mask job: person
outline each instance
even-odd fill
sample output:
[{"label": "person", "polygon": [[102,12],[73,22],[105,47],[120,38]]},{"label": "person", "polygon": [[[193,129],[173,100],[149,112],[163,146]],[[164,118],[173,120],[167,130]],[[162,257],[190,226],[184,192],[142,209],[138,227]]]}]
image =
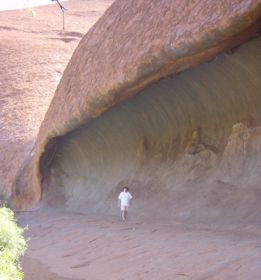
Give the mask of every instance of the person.
[{"label": "person", "polygon": [[121,208],[122,218],[123,221],[126,221],[127,217],[127,213],[130,205],[131,205],[131,201],[133,197],[132,196],[129,191],[128,187],[125,186],[120,194],[119,193],[118,200],[118,206]]}]

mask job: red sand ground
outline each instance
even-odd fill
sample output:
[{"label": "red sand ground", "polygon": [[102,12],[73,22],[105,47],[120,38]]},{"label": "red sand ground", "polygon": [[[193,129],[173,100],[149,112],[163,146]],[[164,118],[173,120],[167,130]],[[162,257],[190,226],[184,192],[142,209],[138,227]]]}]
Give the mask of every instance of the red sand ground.
[{"label": "red sand ground", "polygon": [[205,279],[226,280],[256,280],[261,279],[261,269],[260,265],[261,253],[260,239],[261,235],[261,228],[211,228],[194,225],[154,223],[145,221],[138,217],[131,217],[128,222],[122,224],[120,217],[108,216],[80,215],[68,213],[61,213],[43,209],[33,213],[24,213],[19,215],[19,219],[22,225],[30,224],[27,234],[31,238],[24,262],[24,267],[27,280],[35,279],[40,280],[50,279],[55,280],[70,279],[99,280],[103,279],[114,280],[139,280],[152,279],[177,280],[186,279],[201,280]]},{"label": "red sand ground", "polygon": [[[42,207],[35,211],[18,214],[19,223],[24,226],[28,224],[29,228],[25,234],[31,239],[23,263],[26,280],[58,280],[79,279],[98,280],[102,279],[115,280],[177,279],[256,280],[261,279],[261,268],[260,264],[261,254],[261,227],[241,228],[233,227],[221,228],[182,224],[146,221],[140,217],[131,216],[129,222],[123,224],[120,220],[120,216],[101,216],[91,214],[79,215]],[[64,3],[69,8],[66,14],[66,31],[61,31],[61,12],[56,6],[35,8],[36,17],[32,17],[28,10],[20,11],[0,12],[0,55],[1,59],[0,78],[1,88],[0,111],[0,152],[2,156],[0,166],[1,189],[10,194],[11,183],[27,154],[33,147],[37,132],[63,71],[77,44],[83,35],[101,15],[112,1],[85,1],[77,0]]]}]

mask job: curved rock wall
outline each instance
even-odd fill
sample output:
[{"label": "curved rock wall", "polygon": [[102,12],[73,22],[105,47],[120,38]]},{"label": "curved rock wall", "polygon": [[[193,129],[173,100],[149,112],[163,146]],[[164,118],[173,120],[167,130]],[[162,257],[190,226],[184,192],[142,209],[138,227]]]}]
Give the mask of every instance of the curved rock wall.
[{"label": "curved rock wall", "polygon": [[258,205],[261,199],[260,173],[261,163],[261,87],[261,37],[246,44],[232,54],[222,54],[213,61],[204,63],[180,74],[163,79],[140,92],[139,95],[115,107],[95,120],[84,125],[60,140],[48,177],[45,182],[47,199],[56,204],[60,203],[74,211],[97,211],[114,214],[118,210],[115,206],[118,193],[123,185],[129,186],[135,198],[132,211],[143,215],[161,218],[168,216],[175,219],[226,223],[237,222],[258,222],[260,213]]},{"label": "curved rock wall", "polygon": [[[223,221],[240,220],[246,215],[248,221],[255,221],[259,213],[254,206],[259,200],[259,178],[256,172],[249,171],[247,165],[257,170],[259,165],[258,146],[260,118],[260,38],[261,1],[257,0],[187,1],[174,1],[116,0],[103,16],[84,37],[75,51],[65,71],[40,129],[34,154],[25,164],[14,185],[13,202],[17,207],[27,207],[36,204],[44,195],[50,203],[60,204],[77,211],[115,211],[114,200],[121,186],[126,183],[130,186],[137,200],[132,211],[141,211],[146,216],[170,217],[188,220],[221,221],[224,215]],[[248,215],[244,206],[238,211],[228,205],[235,205],[233,192],[237,193],[243,205],[243,200],[248,199],[245,205],[251,206]],[[257,39],[243,45],[252,38]],[[236,149],[234,142],[240,144]]]}]

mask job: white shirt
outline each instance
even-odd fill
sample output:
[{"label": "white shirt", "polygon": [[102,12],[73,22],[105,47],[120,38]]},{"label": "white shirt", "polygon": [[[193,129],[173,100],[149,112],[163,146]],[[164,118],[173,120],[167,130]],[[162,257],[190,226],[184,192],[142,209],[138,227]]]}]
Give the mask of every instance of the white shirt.
[{"label": "white shirt", "polygon": [[118,198],[121,202],[121,206],[125,206],[129,207],[130,203],[131,198],[132,200],[132,195],[128,192],[123,192],[125,191],[121,192]]}]

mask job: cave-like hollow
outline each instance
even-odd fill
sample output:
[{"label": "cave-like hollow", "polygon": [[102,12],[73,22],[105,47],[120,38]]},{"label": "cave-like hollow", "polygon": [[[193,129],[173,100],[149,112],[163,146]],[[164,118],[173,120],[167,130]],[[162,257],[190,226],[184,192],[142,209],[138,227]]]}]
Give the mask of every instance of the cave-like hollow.
[{"label": "cave-like hollow", "polygon": [[96,212],[116,215],[119,211],[116,205],[118,193],[124,185],[128,186],[133,196],[132,215],[152,218],[213,223],[260,223],[261,179],[260,171],[261,161],[261,37],[242,45],[233,53],[223,53],[211,61],[205,62],[181,73],[160,80],[140,92],[135,96],[115,106],[96,119],[89,122],[56,141],[55,149],[50,149],[41,161],[44,166],[44,158],[49,158],[50,163],[42,176],[43,199],[54,205],[58,205],[72,211],[81,212]]}]

